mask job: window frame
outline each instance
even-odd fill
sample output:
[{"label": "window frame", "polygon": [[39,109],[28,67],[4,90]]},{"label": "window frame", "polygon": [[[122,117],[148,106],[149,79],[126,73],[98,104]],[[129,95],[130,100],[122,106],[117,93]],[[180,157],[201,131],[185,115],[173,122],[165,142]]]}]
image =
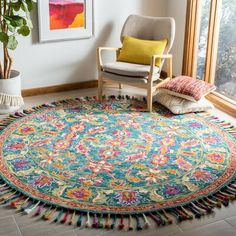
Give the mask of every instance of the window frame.
[{"label": "window frame", "polygon": [[[186,22],[185,33],[184,54],[183,63],[182,74],[187,76],[196,77],[197,73],[198,40],[199,40],[201,9],[202,0],[187,0]],[[209,22],[208,35],[206,57],[205,72],[205,76],[204,80],[210,83],[214,83],[217,58],[218,40],[219,37],[220,19],[219,15],[222,4],[222,0],[211,0]],[[206,97],[217,107],[222,110],[235,117],[236,117],[236,102],[217,92],[213,92]]]}]

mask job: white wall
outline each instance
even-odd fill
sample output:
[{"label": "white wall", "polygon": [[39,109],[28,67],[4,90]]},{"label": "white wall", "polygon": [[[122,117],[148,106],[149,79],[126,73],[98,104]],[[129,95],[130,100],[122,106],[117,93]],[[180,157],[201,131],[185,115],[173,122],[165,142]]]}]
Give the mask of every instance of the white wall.
[{"label": "white wall", "polygon": [[172,17],[175,19],[176,23],[176,32],[175,41],[171,52],[173,55],[173,74],[177,76],[177,75],[181,75],[182,71],[183,53],[184,42],[185,30],[185,22],[186,14],[187,0],[168,0],[167,13],[167,15]]},{"label": "white wall", "polygon": [[128,15],[133,13],[156,16],[165,16],[167,13],[167,0],[94,0],[94,37],[89,39],[46,43],[38,43],[37,11],[33,12],[33,17],[34,28],[31,36],[27,38],[21,38],[18,49],[13,52],[14,62],[14,68],[20,70],[22,74],[22,89],[48,86],[96,79],[96,46],[120,46],[119,35],[120,31],[123,24]]}]

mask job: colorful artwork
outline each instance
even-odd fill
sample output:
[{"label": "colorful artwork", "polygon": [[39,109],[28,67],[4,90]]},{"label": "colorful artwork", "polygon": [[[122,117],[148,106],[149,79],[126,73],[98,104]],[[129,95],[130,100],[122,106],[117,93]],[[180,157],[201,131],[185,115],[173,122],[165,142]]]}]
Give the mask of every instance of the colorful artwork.
[{"label": "colorful artwork", "polygon": [[78,39],[82,39],[89,38],[93,36],[93,0],[38,0],[38,6],[39,38],[40,42],[52,41]]},{"label": "colorful artwork", "polygon": [[85,22],[84,17],[84,0],[49,0],[49,5],[50,25],[50,30],[54,30],[72,28],[77,28],[84,27]]}]

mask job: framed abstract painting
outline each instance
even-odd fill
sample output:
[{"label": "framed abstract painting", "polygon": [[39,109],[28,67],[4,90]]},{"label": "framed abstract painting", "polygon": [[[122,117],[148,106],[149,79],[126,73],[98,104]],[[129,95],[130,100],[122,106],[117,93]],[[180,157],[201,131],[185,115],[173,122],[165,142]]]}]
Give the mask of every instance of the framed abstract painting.
[{"label": "framed abstract painting", "polygon": [[39,28],[39,34],[40,42],[51,41],[63,40],[76,39],[80,39],[92,37],[93,33],[93,0],[38,0],[38,6]]}]

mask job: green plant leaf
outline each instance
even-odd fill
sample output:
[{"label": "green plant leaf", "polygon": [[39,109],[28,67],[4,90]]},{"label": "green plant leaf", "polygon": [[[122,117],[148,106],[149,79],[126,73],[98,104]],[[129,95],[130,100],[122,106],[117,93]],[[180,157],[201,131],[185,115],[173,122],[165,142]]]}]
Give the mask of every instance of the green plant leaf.
[{"label": "green plant leaf", "polygon": [[23,19],[23,25],[27,25],[27,20],[25,19]]},{"label": "green plant leaf", "polygon": [[25,25],[23,26],[17,30],[18,33],[23,36],[28,36],[30,34],[30,30],[28,26]]},{"label": "green plant leaf", "polygon": [[18,44],[18,42],[15,37],[16,36],[12,35],[10,36],[9,37],[7,47],[8,49],[15,50]]},{"label": "green plant leaf", "polygon": [[14,27],[9,24],[8,26],[8,30],[13,33],[15,32],[15,27]]},{"label": "green plant leaf", "polygon": [[20,2],[14,2],[12,3],[11,4],[11,5],[14,11],[16,11],[16,12],[20,10],[21,4]]},{"label": "green plant leaf", "polygon": [[29,12],[33,10],[33,1],[29,0],[26,0],[26,2],[28,9]]},{"label": "green plant leaf", "polygon": [[5,44],[7,44],[9,39],[9,37],[6,33],[2,32],[0,32],[0,41]]},{"label": "green plant leaf", "polygon": [[23,25],[24,25],[24,18],[20,16],[16,15],[8,16],[4,15],[3,17],[6,23],[9,24],[14,27],[19,27]]},{"label": "green plant leaf", "polygon": [[26,3],[24,3],[26,2],[22,0],[18,0],[21,2],[21,8],[24,12],[28,12],[28,7]]}]

